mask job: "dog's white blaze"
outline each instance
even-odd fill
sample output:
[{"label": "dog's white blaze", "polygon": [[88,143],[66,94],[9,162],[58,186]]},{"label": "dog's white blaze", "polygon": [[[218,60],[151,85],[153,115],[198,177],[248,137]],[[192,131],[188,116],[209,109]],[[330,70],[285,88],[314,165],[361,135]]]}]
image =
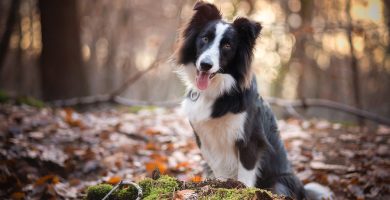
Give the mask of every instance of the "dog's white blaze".
[{"label": "dog's white blaze", "polygon": [[255,185],[257,176],[256,175],[258,171],[257,168],[257,163],[256,165],[253,169],[249,170],[248,170],[242,165],[240,161],[239,162],[238,173],[237,180],[243,183],[248,187],[254,187]]},{"label": "dog's white blaze", "polygon": [[215,178],[224,179],[237,179],[239,166],[238,153],[235,144],[236,140],[243,137],[244,129],[247,113],[243,112],[244,113],[234,114],[230,113],[218,118],[213,118],[206,121],[195,122],[191,121],[192,124],[195,131],[198,135],[201,142],[201,150],[203,158],[205,159],[212,170],[214,174]]},{"label": "dog's white blaze", "polygon": [[200,65],[201,61],[207,57],[209,57],[211,60],[213,64],[212,68],[208,71],[210,71],[210,73],[214,73],[218,71],[220,67],[219,60],[220,56],[220,52],[219,48],[221,40],[223,36],[223,35],[229,26],[228,24],[220,23],[219,22],[216,26],[215,35],[213,42],[209,48],[200,55],[196,62],[196,66],[200,71]]}]

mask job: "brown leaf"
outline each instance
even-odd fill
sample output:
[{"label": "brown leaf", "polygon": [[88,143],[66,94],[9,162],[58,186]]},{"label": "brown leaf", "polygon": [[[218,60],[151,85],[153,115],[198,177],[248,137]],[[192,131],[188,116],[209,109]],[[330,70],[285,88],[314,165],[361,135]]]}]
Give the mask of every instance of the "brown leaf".
[{"label": "brown leaf", "polygon": [[175,195],[174,199],[177,200],[195,199],[197,199],[197,196],[195,191],[193,190],[180,190],[182,191],[177,191],[175,194]]},{"label": "brown leaf", "polygon": [[25,193],[23,192],[15,192],[11,194],[11,198],[15,200],[24,199],[25,199]]},{"label": "brown leaf", "polygon": [[74,119],[74,110],[70,108],[66,108],[65,110],[64,108],[65,114],[65,122],[67,122],[70,126],[84,128],[84,126],[80,119]]},{"label": "brown leaf", "polygon": [[198,183],[202,181],[202,177],[197,175],[193,177],[192,177],[191,181],[197,183]]},{"label": "brown leaf", "polygon": [[154,162],[150,162],[146,163],[145,168],[146,166],[146,171],[150,173],[157,168],[163,175],[167,170],[167,167],[165,163],[158,161],[152,161]]},{"label": "brown leaf", "polygon": [[160,131],[153,128],[148,128],[145,130],[145,134],[152,136],[161,134],[161,132]]},{"label": "brown leaf", "polygon": [[167,162],[168,160],[169,159],[165,156],[160,154],[155,153],[150,156],[150,157],[154,160],[161,162]]},{"label": "brown leaf", "polygon": [[175,170],[184,170],[189,167],[189,163],[187,162],[181,162],[177,164],[175,168],[177,169]]},{"label": "brown leaf", "polygon": [[147,142],[146,149],[149,150],[158,150],[158,147],[153,143],[149,142],[148,144]]},{"label": "brown leaf", "polygon": [[51,182],[51,183],[56,184],[59,182],[59,177],[55,175],[47,175],[45,176],[44,176],[35,181],[35,185],[38,186],[43,185],[43,184]]},{"label": "brown leaf", "polygon": [[110,178],[106,181],[109,185],[110,184],[115,185],[119,183],[122,179],[122,178],[118,176],[114,176]]}]

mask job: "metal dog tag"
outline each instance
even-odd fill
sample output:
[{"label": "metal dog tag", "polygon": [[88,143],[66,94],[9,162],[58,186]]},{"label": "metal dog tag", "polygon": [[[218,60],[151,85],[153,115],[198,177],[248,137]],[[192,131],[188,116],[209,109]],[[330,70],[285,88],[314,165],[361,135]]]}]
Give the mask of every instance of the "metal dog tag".
[{"label": "metal dog tag", "polygon": [[200,93],[196,91],[195,91],[191,91],[189,97],[192,101],[197,101],[198,97],[199,99]]}]

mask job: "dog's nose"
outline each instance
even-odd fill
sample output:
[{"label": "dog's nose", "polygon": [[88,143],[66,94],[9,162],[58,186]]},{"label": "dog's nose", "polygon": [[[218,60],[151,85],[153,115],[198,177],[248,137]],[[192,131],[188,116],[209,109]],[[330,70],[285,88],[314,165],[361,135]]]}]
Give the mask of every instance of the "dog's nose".
[{"label": "dog's nose", "polygon": [[200,66],[200,70],[203,71],[207,71],[211,69],[212,68],[212,64],[211,60],[207,59],[205,59],[201,61]]},{"label": "dog's nose", "polygon": [[200,65],[201,67],[200,66],[201,70],[202,71],[207,71],[212,68],[212,65],[209,63],[202,62]]}]

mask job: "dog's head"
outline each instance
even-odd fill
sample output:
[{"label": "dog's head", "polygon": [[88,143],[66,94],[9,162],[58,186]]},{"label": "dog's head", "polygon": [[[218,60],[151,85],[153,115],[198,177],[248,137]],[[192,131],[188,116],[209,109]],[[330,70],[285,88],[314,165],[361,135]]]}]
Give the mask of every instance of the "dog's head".
[{"label": "dog's head", "polygon": [[194,8],[195,12],[188,24],[184,28],[181,37],[181,41],[176,53],[178,64],[186,65],[185,68],[194,68],[192,69],[185,69],[186,73],[186,78],[200,90],[205,90],[214,84],[226,87],[229,83],[233,88],[234,84],[242,89],[249,87],[252,77],[250,67],[251,62],[256,39],[259,35],[262,28],[260,23],[254,22],[246,18],[237,18],[231,23],[223,21],[219,10],[212,4],[200,1],[195,4]]}]

